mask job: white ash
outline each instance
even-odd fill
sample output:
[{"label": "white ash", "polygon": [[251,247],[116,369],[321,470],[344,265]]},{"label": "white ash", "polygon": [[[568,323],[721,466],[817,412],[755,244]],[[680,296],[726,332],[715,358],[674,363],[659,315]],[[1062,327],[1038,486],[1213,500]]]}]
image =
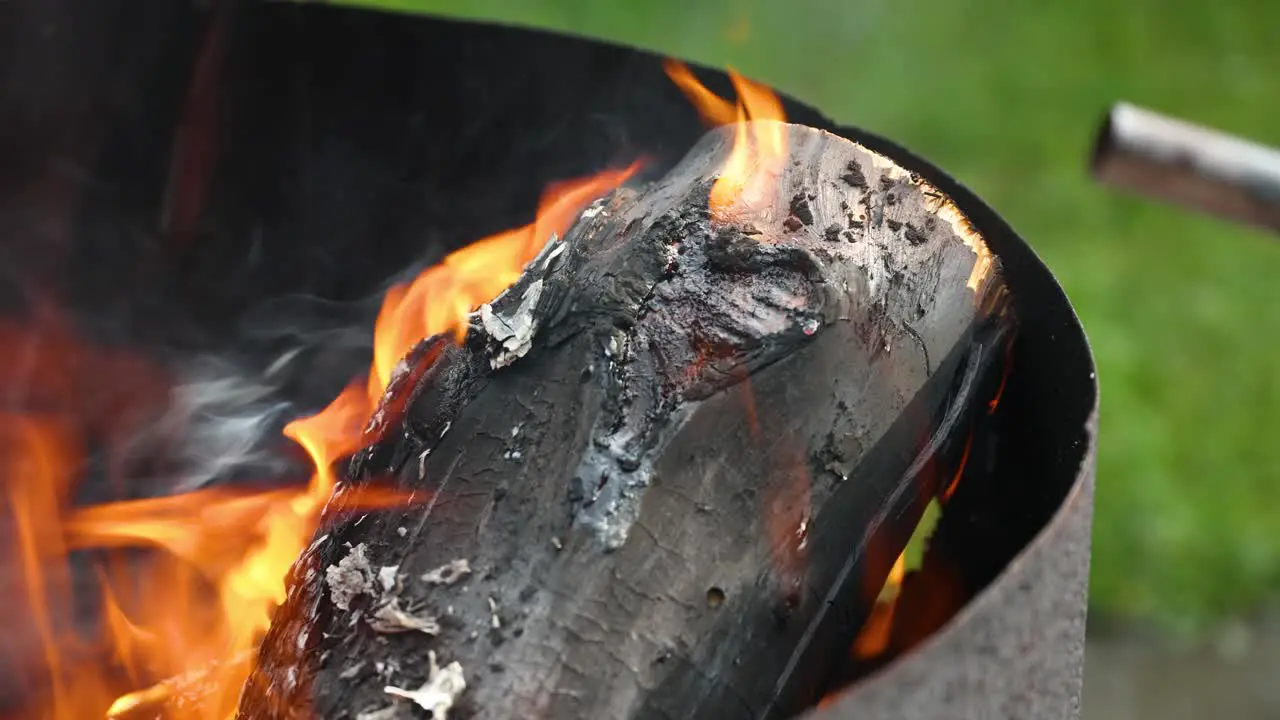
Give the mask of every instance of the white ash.
[{"label": "white ash", "polygon": [[397,535],[402,538],[406,536],[408,532],[406,528],[402,526],[398,526],[396,530]]},{"label": "white ash", "polygon": [[541,264],[542,269],[546,271],[551,269],[554,261],[558,259],[567,247],[567,244],[555,241],[554,233],[552,237],[553,242],[551,242],[544,248],[545,258]]},{"label": "white ash", "polygon": [[498,613],[498,602],[491,596],[487,598],[490,611],[490,624],[493,629],[500,629],[502,625],[500,617]]},{"label": "white ash", "polygon": [[399,598],[392,598],[379,606],[367,621],[370,627],[379,633],[399,633],[416,631],[433,636],[439,634],[441,628],[437,620],[432,615],[409,613],[399,607]]},{"label": "white ash", "polygon": [[[655,475],[649,457],[642,457],[638,467],[629,472],[611,473],[605,482],[594,491],[592,504],[581,509],[577,520],[582,526],[590,528],[609,552],[616,551],[624,545],[631,529],[639,516],[644,488],[650,485]],[[599,477],[603,468],[612,467],[616,457],[620,456],[619,439],[613,439],[614,446],[602,448],[592,443],[582,457],[577,474],[581,477]],[[684,406],[676,409],[671,415],[658,443],[659,447],[676,434],[692,414],[692,407]]]},{"label": "white ash", "polygon": [[326,583],[329,589],[330,600],[338,608],[345,611],[350,610],[351,601],[361,594],[371,594],[374,588],[372,568],[366,555],[366,547],[364,543],[360,543],[335,565],[326,568]]},{"label": "white ash", "polygon": [[384,566],[379,569],[378,574],[378,579],[384,593],[385,592],[391,592],[398,586],[398,575],[399,565],[393,566]]},{"label": "white ash", "polygon": [[545,270],[550,266],[551,262],[563,252],[566,246],[560,239],[557,234],[553,232],[532,262],[528,265],[540,267]]},{"label": "white ash", "polygon": [[464,559],[455,559],[449,563],[434,569],[420,576],[420,580],[431,585],[453,585],[472,571],[468,561]]},{"label": "white ash", "polygon": [[588,220],[593,218],[600,214],[604,209],[607,203],[606,198],[599,198],[581,212],[580,217],[581,220]]},{"label": "white ash", "polygon": [[365,663],[361,661],[345,669],[339,673],[338,677],[345,680],[354,678],[363,670]]},{"label": "white ash", "polygon": [[384,690],[387,694],[408,699],[430,713],[433,720],[447,720],[447,714],[466,687],[462,665],[455,661],[442,668],[438,666],[435,651],[428,651],[429,669],[427,681],[416,690],[408,690],[389,685],[385,686]]},{"label": "white ash", "polygon": [[518,460],[522,458],[523,453],[519,445],[519,437],[522,429],[522,425],[517,424],[510,430],[510,440],[507,448],[504,453],[504,459],[511,460]]},{"label": "white ash", "polygon": [[[514,291],[518,283],[506,289],[490,302],[483,305],[469,316],[469,322],[474,324],[478,320],[481,328],[498,344],[498,348],[491,360],[491,368],[496,369],[508,366],[526,354],[531,348],[538,326],[535,310],[544,287],[541,277],[524,287],[518,306],[504,314],[497,313],[493,307],[502,305],[508,294]],[[553,232],[536,257],[522,270],[544,276],[556,268],[557,262],[568,246]],[[580,218],[591,218],[604,211],[605,203],[597,202],[582,212]]]},{"label": "white ash", "polygon": [[[356,609],[352,614],[349,624],[353,625],[363,619],[374,631],[382,633],[420,632],[429,635],[436,635],[441,631],[437,619],[431,614],[407,610],[401,607],[399,598],[394,594],[400,586],[399,565],[382,566],[375,571],[368,559],[365,545],[361,543],[352,548],[342,560],[326,569],[326,581],[332,603],[341,610],[350,611],[353,600],[360,595],[366,595],[375,599],[376,604],[368,616]],[[420,577],[425,583],[436,585],[451,585],[472,571],[469,564],[465,559],[458,559]]]},{"label": "white ash", "polygon": [[[564,250],[566,245],[562,243],[556,233],[552,233],[535,258],[522,269],[522,274],[530,268],[539,268],[544,272],[551,268],[553,262]],[[509,286],[490,301],[490,305],[501,303],[506,297],[518,284],[518,282]],[[469,323],[473,325],[480,317],[478,309],[467,316]]]},{"label": "white ash", "polygon": [[506,315],[501,315],[494,311],[492,304],[482,305],[478,312],[484,330],[501,346],[491,359],[491,368],[496,369],[508,366],[527,353],[532,347],[532,342],[538,327],[535,311],[543,289],[543,281],[539,279],[530,284],[525,290],[518,306]]}]

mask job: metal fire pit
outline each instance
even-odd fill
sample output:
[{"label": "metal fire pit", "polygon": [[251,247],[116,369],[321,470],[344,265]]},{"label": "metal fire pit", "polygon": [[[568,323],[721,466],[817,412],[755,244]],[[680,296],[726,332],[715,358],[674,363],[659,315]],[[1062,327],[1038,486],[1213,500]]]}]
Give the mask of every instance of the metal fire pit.
[{"label": "metal fire pit", "polygon": [[[193,352],[236,343],[240,320],[268,296],[306,292],[340,300],[371,296],[389,276],[436,258],[456,243],[515,225],[530,214],[545,183],[647,154],[656,173],[675,162],[705,132],[694,110],[661,70],[660,57],[633,49],[535,31],[294,3],[22,0],[0,4],[0,227],[5,228],[6,288],[40,275],[51,246],[67,260],[67,299],[90,324],[128,342]],[[834,124],[817,110],[785,98],[790,120],[831,130],[889,156],[950,194],[1002,258],[1022,323],[985,464],[964,481],[941,530],[970,599],[940,630],[806,717],[817,719],[1076,718],[1081,692],[1098,397],[1091,352],[1068,298],[1035,253],[990,207],[944,172],[883,137]],[[297,401],[324,402],[345,378],[338,375],[333,386],[299,388]],[[727,77],[707,73],[712,89],[729,94]]]}]

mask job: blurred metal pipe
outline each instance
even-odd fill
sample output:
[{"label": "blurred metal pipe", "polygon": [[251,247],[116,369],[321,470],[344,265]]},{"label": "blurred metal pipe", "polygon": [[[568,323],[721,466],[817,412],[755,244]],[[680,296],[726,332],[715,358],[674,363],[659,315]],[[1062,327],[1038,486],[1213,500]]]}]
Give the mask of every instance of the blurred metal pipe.
[{"label": "blurred metal pipe", "polygon": [[1110,109],[1097,136],[1092,155],[1091,170],[1093,177],[1102,183],[1227,219],[1280,232],[1280,150],[1211,129],[1166,116],[1122,102]]}]

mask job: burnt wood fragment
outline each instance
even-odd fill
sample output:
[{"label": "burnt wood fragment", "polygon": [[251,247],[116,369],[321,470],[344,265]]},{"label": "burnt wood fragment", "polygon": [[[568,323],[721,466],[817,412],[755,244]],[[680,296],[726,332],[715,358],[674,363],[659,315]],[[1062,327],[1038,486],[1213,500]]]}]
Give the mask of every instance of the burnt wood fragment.
[{"label": "burnt wood fragment", "polygon": [[[1014,320],[997,263],[966,219],[940,191],[877,153],[815,128],[787,127],[789,155],[767,207],[744,208],[729,221],[711,219],[706,197],[732,145],[730,129],[713,130],[666,177],[641,189],[623,188],[589,208],[565,238],[552,241],[510,290],[475,313],[464,345],[430,339],[407,359],[374,428],[382,440],[353,459],[348,486],[387,477],[422,494],[419,504],[326,527],[292,570],[289,590],[241,699],[243,718],[423,716],[388,686],[431,693],[421,704],[455,717],[680,718],[784,717],[812,703],[862,620],[927,498],[944,490],[972,413],[983,412]],[[872,532],[891,539],[890,552],[872,552]],[[346,496],[340,488],[327,513],[341,513]]]}]

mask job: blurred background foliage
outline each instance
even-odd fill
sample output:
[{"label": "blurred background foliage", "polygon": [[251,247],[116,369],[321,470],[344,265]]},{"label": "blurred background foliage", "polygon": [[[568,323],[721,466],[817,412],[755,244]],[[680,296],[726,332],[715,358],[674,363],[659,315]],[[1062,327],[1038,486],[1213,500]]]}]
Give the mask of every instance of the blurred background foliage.
[{"label": "blurred background foliage", "polygon": [[1169,630],[1195,631],[1253,611],[1280,591],[1280,379],[1280,243],[1269,235],[1118,195],[1090,183],[1085,171],[1093,131],[1109,103],[1121,98],[1280,146],[1280,4],[1270,0],[1081,0],[1073,3],[925,0],[632,0],[344,0],[353,4],[526,24],[618,41],[717,66],[728,65],[813,104],[835,119],[881,132],[934,160],[976,190],[1020,229],[1062,281],[1081,315],[1097,356],[1103,399],[1092,584],[1093,607],[1109,615],[1156,621]]}]

